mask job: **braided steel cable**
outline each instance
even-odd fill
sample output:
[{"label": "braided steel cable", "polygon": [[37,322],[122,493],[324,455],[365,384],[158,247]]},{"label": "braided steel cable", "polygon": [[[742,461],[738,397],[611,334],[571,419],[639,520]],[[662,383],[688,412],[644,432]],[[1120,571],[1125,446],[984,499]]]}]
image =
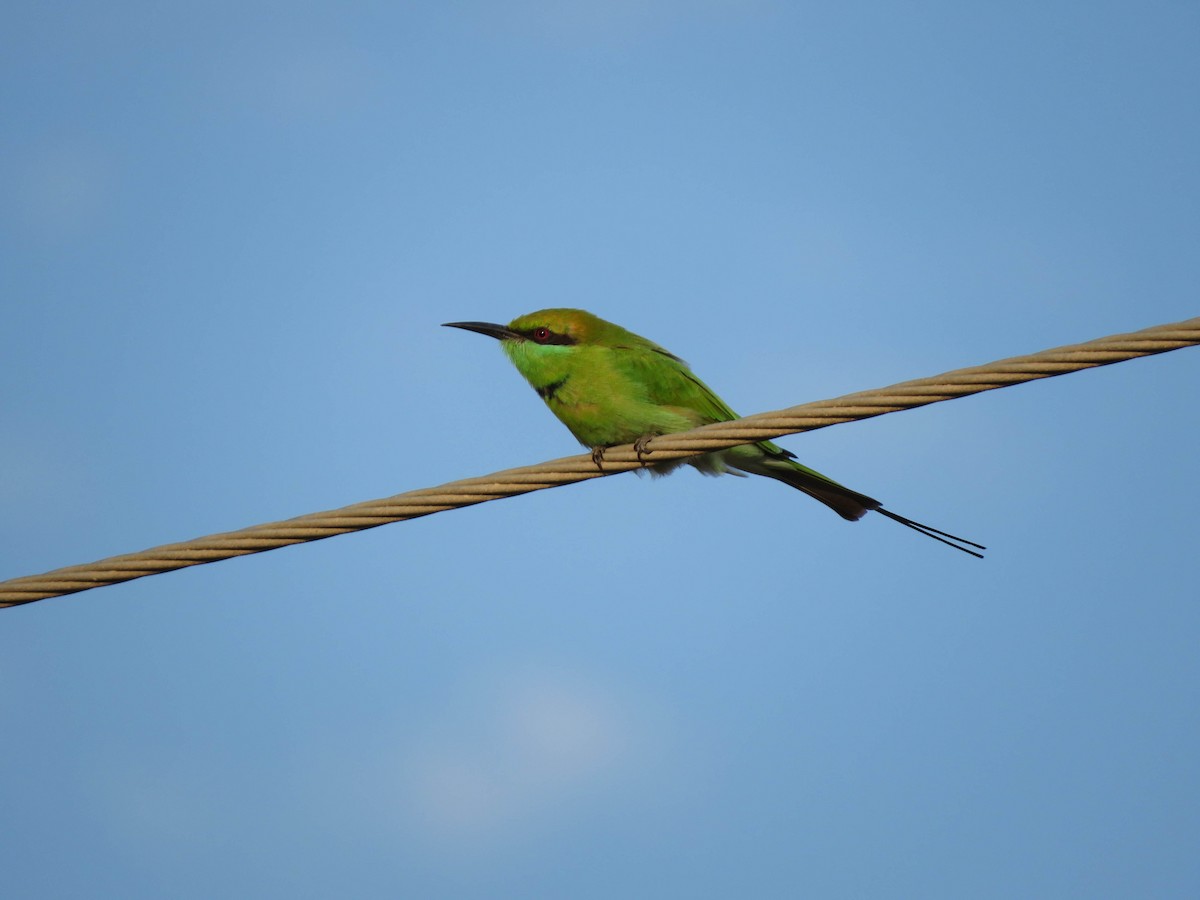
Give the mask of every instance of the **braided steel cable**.
[{"label": "braided steel cable", "polygon": [[972,394],[1200,344],[1200,317],[1185,321],[1107,337],[831,399],[701,427],[688,432],[655,437],[646,445],[642,459],[631,444],[607,449],[600,470],[587,453],[414,491],[332,510],[213,535],[35,575],[0,582],[0,607],[14,606],[192,566],[306,542],[471,505],[636,469],[648,462],[661,462],[958,398]]}]

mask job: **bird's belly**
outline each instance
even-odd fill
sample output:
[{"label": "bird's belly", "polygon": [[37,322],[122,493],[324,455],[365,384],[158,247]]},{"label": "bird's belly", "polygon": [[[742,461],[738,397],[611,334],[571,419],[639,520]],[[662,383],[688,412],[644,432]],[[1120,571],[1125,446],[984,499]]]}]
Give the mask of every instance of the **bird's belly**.
[{"label": "bird's belly", "polygon": [[700,424],[682,410],[610,396],[578,398],[565,393],[548,404],[554,413],[583,445],[590,447],[602,447],[631,443],[644,436],[683,431]]}]

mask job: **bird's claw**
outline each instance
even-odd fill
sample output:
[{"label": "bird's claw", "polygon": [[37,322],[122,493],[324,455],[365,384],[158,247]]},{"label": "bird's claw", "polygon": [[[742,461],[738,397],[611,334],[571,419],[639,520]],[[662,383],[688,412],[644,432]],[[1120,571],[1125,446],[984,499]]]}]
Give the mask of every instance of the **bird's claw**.
[{"label": "bird's claw", "polygon": [[[648,446],[649,442],[653,439],[654,435],[643,435],[634,442],[633,447],[640,465],[647,465],[644,458],[654,451]],[[592,460],[598,469],[603,471],[603,459],[607,448],[603,446],[592,447],[591,456]]]},{"label": "bird's claw", "polygon": [[648,446],[654,435],[643,435],[636,440],[633,445],[639,464],[645,465],[644,457],[652,453],[654,451]]}]

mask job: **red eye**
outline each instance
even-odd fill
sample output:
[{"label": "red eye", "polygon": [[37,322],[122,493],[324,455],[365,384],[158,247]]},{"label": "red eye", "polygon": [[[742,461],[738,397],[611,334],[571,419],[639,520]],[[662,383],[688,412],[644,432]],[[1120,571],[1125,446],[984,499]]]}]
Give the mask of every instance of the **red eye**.
[{"label": "red eye", "polygon": [[550,338],[551,334],[550,330],[545,327],[538,327],[532,332],[532,336],[535,341],[541,343],[545,343]]}]

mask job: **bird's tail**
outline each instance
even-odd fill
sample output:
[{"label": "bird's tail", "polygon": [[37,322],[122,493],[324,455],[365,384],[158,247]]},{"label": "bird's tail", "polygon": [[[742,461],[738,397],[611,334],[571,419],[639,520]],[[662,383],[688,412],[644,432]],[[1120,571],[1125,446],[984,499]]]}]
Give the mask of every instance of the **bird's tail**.
[{"label": "bird's tail", "polygon": [[770,443],[763,444],[732,448],[733,452],[727,454],[725,458],[729,465],[748,473],[771,477],[805,493],[828,506],[844,518],[851,521],[859,521],[868,511],[880,509],[880,501],[845,487],[795,461],[789,451]]},{"label": "bird's tail", "polygon": [[982,554],[968,548],[987,549],[981,545],[897,514],[883,507],[880,501],[850,489],[795,461],[790,452],[769,442],[733,448],[723,457],[728,465],[749,473],[771,477],[803,492],[831,508],[846,520],[857,521],[870,511],[875,511],[917,532],[975,557],[982,558]]},{"label": "bird's tail", "polygon": [[969,540],[959,537],[907,518],[879,506],[875,511],[917,532],[975,557],[983,559],[983,554],[967,548],[972,547],[985,551],[986,547]]}]

